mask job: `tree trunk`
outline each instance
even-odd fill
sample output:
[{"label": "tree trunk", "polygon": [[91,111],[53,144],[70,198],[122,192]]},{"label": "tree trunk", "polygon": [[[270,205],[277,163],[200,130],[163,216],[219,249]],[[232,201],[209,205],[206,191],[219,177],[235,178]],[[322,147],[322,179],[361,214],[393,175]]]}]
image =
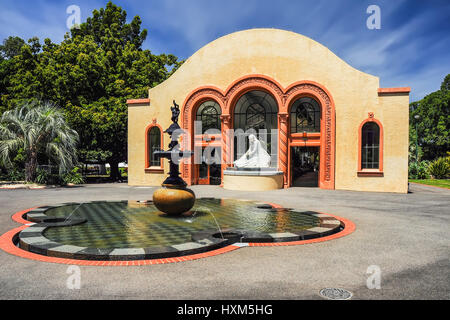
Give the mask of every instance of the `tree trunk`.
[{"label": "tree trunk", "polygon": [[109,162],[110,166],[110,179],[113,181],[117,181],[122,180],[122,179],[118,166],[118,162],[116,161],[111,161]]},{"label": "tree trunk", "polygon": [[34,152],[32,152],[30,156],[28,161],[25,164],[25,178],[26,182],[34,182],[35,178],[36,178],[37,162],[37,154]]}]

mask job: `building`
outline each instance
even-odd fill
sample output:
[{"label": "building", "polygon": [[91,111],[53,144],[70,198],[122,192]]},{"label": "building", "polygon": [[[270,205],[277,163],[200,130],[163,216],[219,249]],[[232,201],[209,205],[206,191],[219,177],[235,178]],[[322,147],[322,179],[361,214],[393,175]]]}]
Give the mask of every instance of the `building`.
[{"label": "building", "polygon": [[[408,188],[408,168],[409,88],[379,88],[379,78],[354,69],[324,46],[300,34],[276,29],[252,29],[227,35],[210,43],[191,56],[168,80],[149,90],[149,99],[128,100],[128,161],[129,169],[128,184],[138,186],[155,186],[161,184],[168,172],[168,160],[155,160],[151,151],[160,147],[167,148],[169,136],[162,133],[171,123],[170,107],[174,99],[180,106],[181,112],[179,124],[191,134],[190,149],[217,146],[223,162],[218,165],[185,163],[180,166],[183,179],[189,184],[220,184],[231,189],[260,190],[298,186],[315,186],[326,189],[393,192],[406,193]],[[278,133],[277,141],[268,141],[272,145],[276,145],[276,157],[272,164],[279,175],[259,177],[248,175],[230,176],[224,173],[238,155],[231,140],[225,133],[228,129],[253,127],[275,129]],[[204,128],[218,128],[222,134],[200,134],[194,137],[194,122],[201,119]]]}]

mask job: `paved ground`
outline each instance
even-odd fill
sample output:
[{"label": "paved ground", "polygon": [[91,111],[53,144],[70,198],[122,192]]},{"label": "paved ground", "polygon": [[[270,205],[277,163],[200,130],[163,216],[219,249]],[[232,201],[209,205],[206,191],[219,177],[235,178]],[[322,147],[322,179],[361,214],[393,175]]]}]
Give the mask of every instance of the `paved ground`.
[{"label": "paved ground", "polygon": [[[411,184],[411,194],[371,193],[321,190],[314,188],[293,188],[285,190],[240,194],[240,198],[270,201],[289,207],[314,210],[331,213],[350,219],[356,224],[357,231],[347,237],[320,243],[288,247],[243,248],[226,254],[190,262],[140,267],[81,267],[81,290],[70,290],[66,288],[67,266],[28,260],[0,252],[0,299],[255,299],[320,299],[317,292],[324,287],[340,287],[352,291],[355,299],[450,299],[450,191],[441,189]],[[9,217],[17,211],[34,206],[71,201],[129,199],[150,199],[154,189],[130,187],[124,184],[108,184],[79,187],[38,190],[0,190],[0,234],[19,225]],[[234,197],[239,198],[239,194],[211,186],[194,186],[194,190],[198,196]],[[367,268],[375,264],[381,268],[381,289],[367,289],[366,282],[368,277]]]}]

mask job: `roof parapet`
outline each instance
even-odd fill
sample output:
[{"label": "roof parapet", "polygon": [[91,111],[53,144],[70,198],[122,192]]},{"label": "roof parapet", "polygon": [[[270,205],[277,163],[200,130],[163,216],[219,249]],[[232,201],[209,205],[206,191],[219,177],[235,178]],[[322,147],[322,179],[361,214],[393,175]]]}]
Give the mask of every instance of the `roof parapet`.
[{"label": "roof parapet", "polygon": [[410,91],[411,93],[411,88],[409,87],[400,87],[396,88],[379,88],[378,91],[378,95],[399,95],[397,94],[404,95],[409,95]]},{"label": "roof parapet", "polygon": [[129,107],[131,106],[135,106],[140,105],[140,106],[145,105],[150,105],[150,99],[146,98],[142,98],[144,99],[130,99],[126,102]]}]

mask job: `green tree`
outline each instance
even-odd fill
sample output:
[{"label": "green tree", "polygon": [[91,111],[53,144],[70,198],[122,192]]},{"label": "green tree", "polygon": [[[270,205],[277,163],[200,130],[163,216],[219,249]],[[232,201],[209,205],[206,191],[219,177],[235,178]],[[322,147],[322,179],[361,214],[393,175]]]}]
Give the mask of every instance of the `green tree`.
[{"label": "green tree", "polygon": [[3,81],[6,93],[2,93],[1,102],[5,110],[9,110],[24,103],[30,102],[34,100],[48,100],[42,89],[42,77],[39,72],[41,68],[40,63],[40,57],[41,45],[37,37],[33,37],[20,48],[20,53],[6,60],[3,64],[6,75]]},{"label": "green tree", "polygon": [[19,37],[15,36],[15,37],[11,36],[3,40],[3,44],[1,45],[0,46],[0,57],[4,59],[10,59],[14,57],[15,56],[19,55],[22,47],[25,43],[25,41]]},{"label": "green tree", "polygon": [[13,160],[18,153],[22,152],[25,159],[25,178],[28,183],[35,180],[39,154],[42,153],[59,165],[60,173],[66,172],[72,168],[76,161],[76,144],[78,140],[78,134],[70,128],[66,121],[62,112],[52,104],[46,103],[35,102],[25,104],[12,110],[7,111],[2,115],[0,123],[0,162],[5,166],[11,167]]},{"label": "green tree", "polygon": [[127,160],[127,111],[126,98],[145,97],[148,93],[148,89],[162,82],[170,75],[167,66],[178,66],[176,57],[172,55],[154,55],[148,50],[142,50],[142,44],[147,36],[147,29],[141,30],[141,19],[136,15],[130,23],[126,23],[127,12],[109,1],[105,9],[95,10],[86,22],[81,24],[79,29],[72,29],[70,37],[66,38],[61,45],[60,49],[65,51],[64,59],[70,58],[70,63],[61,65],[73,70],[73,77],[75,81],[66,81],[79,87],[71,87],[64,90],[77,90],[72,94],[65,94],[64,97],[74,97],[66,105],[70,111],[69,116],[70,121],[79,132],[82,142],[80,151],[84,154],[91,154],[103,155],[111,167],[111,177],[115,179],[120,176],[117,163]]},{"label": "green tree", "polygon": [[411,158],[415,158],[416,147],[415,145],[417,136],[419,148],[418,150],[419,158],[426,160],[432,160],[446,155],[446,152],[450,150],[450,109],[449,105],[450,101],[450,74],[448,74],[443,81],[439,90],[428,95],[419,101],[411,103],[410,108],[410,148]]},{"label": "green tree", "polygon": [[127,160],[127,110],[126,99],[131,98],[147,97],[149,89],[167,79],[182,63],[173,55],[154,55],[148,50],[143,50],[142,45],[147,36],[147,30],[141,30],[141,19],[137,16],[127,23],[127,12],[110,1],[105,7],[94,11],[78,29],[72,29],[60,44],[54,44],[47,38],[42,46],[37,38],[32,38],[20,48],[20,53],[9,59],[9,78],[5,83],[1,101],[2,111],[11,109],[31,99],[39,99],[53,102],[63,108],[71,127],[77,131],[80,137],[79,156],[82,161],[95,160],[109,163],[111,167],[111,177],[116,180],[119,176],[118,163]]},{"label": "green tree", "polygon": [[0,114],[7,110],[8,94],[8,89],[10,82],[11,75],[15,74],[15,64],[13,58],[21,53],[21,48],[25,45],[25,41],[18,37],[9,37],[4,40],[2,45],[0,45]]}]

